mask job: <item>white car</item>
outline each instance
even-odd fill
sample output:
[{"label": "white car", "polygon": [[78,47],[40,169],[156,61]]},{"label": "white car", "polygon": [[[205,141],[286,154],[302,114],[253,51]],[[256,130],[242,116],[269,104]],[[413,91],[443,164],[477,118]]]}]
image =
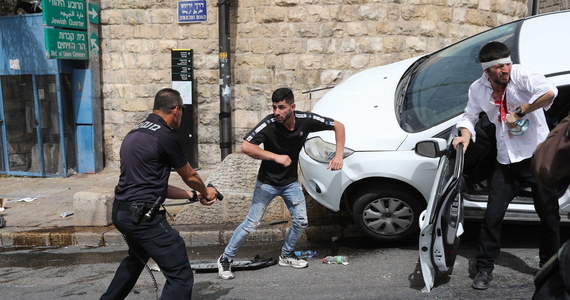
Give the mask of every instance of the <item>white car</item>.
[{"label": "white car", "polygon": [[464,216],[464,201],[462,193],[464,183],[463,176],[464,158],[463,145],[459,144],[456,150],[452,148],[451,141],[456,134],[452,133],[447,143],[442,139],[433,139],[419,142],[416,146],[416,154],[428,157],[441,157],[439,163],[432,190],[426,210],[420,215],[419,253],[422,276],[426,285],[422,291],[429,292],[434,285],[436,276],[441,273],[451,275],[458,250],[461,236],[463,232]]},{"label": "white car", "polygon": [[[399,240],[418,233],[418,220],[421,212],[426,208],[438,165],[438,159],[419,156],[413,152],[417,142],[432,138],[448,139],[466,105],[468,86],[483,74],[478,58],[479,48],[493,40],[501,41],[511,48],[513,63],[519,63],[550,78],[558,87],[559,94],[546,116],[552,125],[568,114],[570,103],[570,41],[566,30],[570,27],[570,10],[525,18],[487,31],[425,56],[412,58],[388,65],[375,67],[356,74],[332,89],[314,105],[313,112],[342,121],[346,128],[346,142],[344,168],[336,173],[326,169],[327,163],[334,153],[334,132],[326,131],[311,134],[300,154],[301,180],[306,190],[316,201],[333,211],[346,210],[351,212],[354,220],[364,233],[376,239],[387,241]],[[481,218],[487,202],[485,179],[489,163],[494,163],[494,145],[491,140],[485,148],[484,141],[478,134],[479,152],[469,149],[474,154],[466,153],[465,177],[466,185],[464,193],[466,218]],[[506,220],[538,220],[527,188],[508,207]],[[562,188],[559,199],[562,219],[567,222],[570,209],[570,191]]]}]

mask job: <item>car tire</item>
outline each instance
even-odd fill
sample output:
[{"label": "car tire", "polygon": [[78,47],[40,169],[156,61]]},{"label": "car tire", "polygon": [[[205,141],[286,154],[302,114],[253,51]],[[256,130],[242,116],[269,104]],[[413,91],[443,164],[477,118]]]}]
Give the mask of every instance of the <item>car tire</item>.
[{"label": "car tire", "polygon": [[383,241],[395,241],[402,240],[414,234],[418,234],[419,230],[418,221],[420,214],[424,207],[422,198],[408,192],[393,188],[382,190],[369,190],[362,193],[358,196],[353,206],[353,217],[354,221],[364,234],[376,240]]}]

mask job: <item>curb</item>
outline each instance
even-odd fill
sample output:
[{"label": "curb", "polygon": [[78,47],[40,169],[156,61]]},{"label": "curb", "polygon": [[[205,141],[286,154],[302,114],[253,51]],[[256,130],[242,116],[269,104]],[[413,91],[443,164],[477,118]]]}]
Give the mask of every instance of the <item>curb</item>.
[{"label": "curb", "polygon": [[[33,228],[26,229],[18,228],[3,228],[0,234],[0,246],[5,247],[56,247],[75,246],[86,248],[113,246],[124,246],[125,242],[120,232],[111,225],[106,227],[61,227],[41,229]],[[227,244],[238,224],[213,225],[172,225],[179,231],[187,246],[197,247],[222,246]],[[280,224],[278,225],[263,225],[248,236],[244,244],[249,245],[257,245],[283,242],[289,224]],[[345,237],[361,235],[355,228],[342,228],[337,225],[315,225],[306,228],[302,240],[333,240],[339,236]]]}]

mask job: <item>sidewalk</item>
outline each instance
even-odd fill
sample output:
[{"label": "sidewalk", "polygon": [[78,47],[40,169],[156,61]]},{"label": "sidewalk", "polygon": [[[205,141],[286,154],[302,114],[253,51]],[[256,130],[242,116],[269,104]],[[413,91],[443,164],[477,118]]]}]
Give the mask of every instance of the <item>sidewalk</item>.
[{"label": "sidewalk", "polygon": [[[19,246],[60,246],[77,245],[81,247],[95,247],[125,245],[121,235],[113,226],[83,227],[74,226],[73,211],[73,198],[76,193],[94,188],[100,188],[112,192],[118,180],[119,170],[105,169],[95,174],[78,174],[65,178],[39,178],[4,176],[0,176],[0,198],[7,198],[9,202],[5,206],[5,210],[0,213],[6,221],[6,227],[0,229],[0,246],[4,247]],[[212,224],[208,225],[174,225],[189,246],[206,246],[223,245],[230,237],[237,224]],[[251,244],[281,242],[288,227],[288,223],[261,226],[246,242]],[[318,228],[318,236],[329,233],[334,236],[338,230],[335,225]],[[170,180],[172,185],[185,186],[174,172]],[[206,181],[213,169],[198,170],[201,177]],[[176,213],[182,206],[167,207],[170,213]],[[311,225],[307,230],[307,234],[317,229]]]},{"label": "sidewalk", "polygon": [[[104,228],[75,228],[73,217],[73,197],[75,193],[95,187],[107,188],[112,191],[118,180],[119,170],[104,170],[95,174],[78,174],[65,178],[41,178],[6,176],[0,176],[0,198],[8,198],[4,211],[0,213],[6,221],[6,227],[0,229],[0,246],[60,246],[76,244],[74,241],[76,233],[92,233],[93,238],[106,232],[110,232],[115,229],[111,226]],[[94,240],[88,242],[94,244]]]}]

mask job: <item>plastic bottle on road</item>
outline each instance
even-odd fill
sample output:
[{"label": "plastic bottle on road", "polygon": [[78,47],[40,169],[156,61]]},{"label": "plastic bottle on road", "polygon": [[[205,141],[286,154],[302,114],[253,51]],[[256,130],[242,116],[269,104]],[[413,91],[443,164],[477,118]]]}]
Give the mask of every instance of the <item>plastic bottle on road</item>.
[{"label": "plastic bottle on road", "polygon": [[348,265],[348,257],[346,256],[328,256],[322,259],[323,264],[324,263],[331,264],[339,264]]}]

